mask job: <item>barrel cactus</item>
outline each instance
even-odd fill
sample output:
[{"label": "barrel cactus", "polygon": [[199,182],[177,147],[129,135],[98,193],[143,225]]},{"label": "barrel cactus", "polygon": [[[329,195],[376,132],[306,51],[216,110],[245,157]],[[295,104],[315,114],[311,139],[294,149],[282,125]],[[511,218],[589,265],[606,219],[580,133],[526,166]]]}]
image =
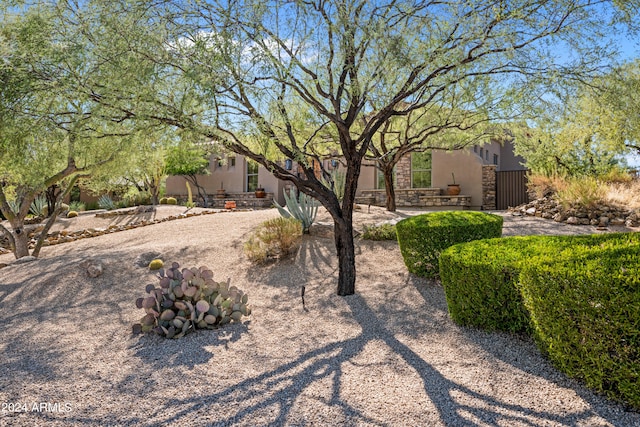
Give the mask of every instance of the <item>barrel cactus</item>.
[{"label": "barrel cactus", "polygon": [[160,269],[158,273],[159,287],[152,284],[146,286],[146,296],[136,299],[136,306],[145,310],[145,314],[133,328],[133,333],[148,332],[153,332],[168,338],[179,338],[196,329],[213,329],[228,323],[241,321],[242,317],[251,315],[251,308],[248,304],[248,296],[236,287],[230,285],[230,279],[225,282],[217,282],[213,280],[213,272],[205,267],[180,269],[179,264],[174,262],[170,269]]},{"label": "barrel cactus", "polygon": [[78,216],[78,213],[75,211],[69,211],[67,214],[67,218],[73,218]]},{"label": "barrel cactus", "polygon": [[160,259],[153,259],[149,264],[149,269],[152,270],[158,270],[164,266],[164,264],[162,260]]}]

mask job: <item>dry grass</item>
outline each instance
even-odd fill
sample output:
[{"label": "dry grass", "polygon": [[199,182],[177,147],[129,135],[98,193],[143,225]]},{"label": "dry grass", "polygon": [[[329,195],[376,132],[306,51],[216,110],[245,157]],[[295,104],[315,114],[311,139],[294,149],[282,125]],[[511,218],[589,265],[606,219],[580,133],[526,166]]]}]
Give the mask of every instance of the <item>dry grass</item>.
[{"label": "dry grass", "polygon": [[640,181],[631,179],[628,175],[615,174],[600,180],[591,177],[567,178],[556,176],[549,177],[540,175],[529,175],[529,191],[538,199],[555,195],[558,200],[565,208],[574,207],[581,207],[592,208],[598,205],[603,204],[631,209],[640,209]]},{"label": "dry grass", "polygon": [[640,209],[640,180],[635,180],[627,183],[615,183],[607,184],[608,189],[607,193],[606,200],[612,204],[626,207],[630,209]]}]

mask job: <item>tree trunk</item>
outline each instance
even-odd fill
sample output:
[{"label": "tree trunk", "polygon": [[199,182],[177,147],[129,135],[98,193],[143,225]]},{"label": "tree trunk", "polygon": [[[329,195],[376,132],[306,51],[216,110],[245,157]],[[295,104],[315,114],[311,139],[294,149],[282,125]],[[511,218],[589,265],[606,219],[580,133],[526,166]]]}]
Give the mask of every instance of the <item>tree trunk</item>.
[{"label": "tree trunk", "polygon": [[383,173],[385,182],[386,202],[386,207],[389,212],[395,212],[396,210],[395,190],[393,180],[393,165],[392,167],[383,169]]},{"label": "tree trunk", "polygon": [[355,291],[356,270],[355,263],[355,248],[353,236],[353,225],[351,220],[334,220],[334,227],[335,243],[339,265],[338,292],[339,296],[353,295]]},{"label": "tree trunk", "polygon": [[15,258],[18,259],[29,255],[29,250],[28,245],[29,241],[28,236],[25,230],[23,221],[16,221],[12,223],[12,230],[11,232],[14,239],[15,248],[14,253]]},{"label": "tree trunk", "polygon": [[46,193],[45,191],[47,202],[47,216],[51,216],[53,214],[57,200],[57,199],[61,192],[59,187],[56,183],[47,188]]},{"label": "tree trunk", "polygon": [[198,197],[202,200],[204,208],[208,208],[208,196],[205,189],[200,185],[198,183],[197,178],[193,175],[189,175],[190,180],[196,188],[198,193]]}]

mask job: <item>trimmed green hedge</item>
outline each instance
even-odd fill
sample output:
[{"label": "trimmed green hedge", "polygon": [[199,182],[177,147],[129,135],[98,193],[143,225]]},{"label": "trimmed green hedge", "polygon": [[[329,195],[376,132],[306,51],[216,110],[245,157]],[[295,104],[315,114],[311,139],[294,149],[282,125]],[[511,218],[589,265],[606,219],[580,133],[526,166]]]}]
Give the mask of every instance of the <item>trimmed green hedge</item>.
[{"label": "trimmed green hedge", "polygon": [[501,330],[513,332],[530,332],[529,315],[522,303],[522,299],[516,285],[520,278],[520,272],[523,266],[534,261],[539,262],[545,258],[559,258],[601,250],[640,244],[640,233],[608,233],[604,234],[565,236],[531,236],[481,240],[452,246],[443,252],[440,257],[440,276],[445,292],[449,311],[453,320],[462,325],[474,326],[490,330]]},{"label": "trimmed green hedge", "polygon": [[640,409],[640,233],[612,233],[606,234],[571,236],[531,236],[481,240],[452,246],[442,253],[440,259],[441,277],[451,318],[459,324],[476,326],[480,328],[533,333],[539,347],[564,373],[583,379],[588,386]]},{"label": "trimmed green hedge", "polygon": [[431,278],[438,276],[438,259],[443,250],[455,244],[475,240],[501,236],[503,220],[502,216],[472,211],[444,211],[414,216],[401,221],[396,224],[396,229],[399,245],[405,264],[410,272],[419,276]]},{"label": "trimmed green hedge", "polygon": [[587,386],[612,398],[623,401],[640,410],[640,246],[620,248],[595,250],[591,253],[532,263],[523,267],[519,286],[534,327],[534,336],[539,347],[554,363],[560,370],[571,376],[584,380]]}]

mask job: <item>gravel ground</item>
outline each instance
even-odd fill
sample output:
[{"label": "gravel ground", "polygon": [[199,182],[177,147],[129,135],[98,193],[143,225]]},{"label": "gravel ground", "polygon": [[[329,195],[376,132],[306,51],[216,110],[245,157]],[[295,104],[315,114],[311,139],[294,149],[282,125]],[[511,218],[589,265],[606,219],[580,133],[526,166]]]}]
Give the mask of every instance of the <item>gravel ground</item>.
[{"label": "gravel ground", "polygon": [[[357,295],[342,297],[336,296],[337,266],[333,241],[325,229],[330,220],[324,212],[315,234],[305,237],[296,258],[256,268],[242,255],[242,243],[259,222],[278,215],[275,210],[215,214],[184,219],[44,248],[39,260],[0,269],[0,354],[0,425],[5,426],[153,426],[157,425],[198,426],[329,425],[376,426],[640,426],[640,414],[596,395],[551,367],[528,338],[458,327],[448,317],[443,289],[438,283],[412,277],[405,269],[396,243],[357,241]],[[147,252],[161,253],[164,259],[188,266],[211,266],[218,281],[227,279],[249,294],[254,313],[248,320],[214,331],[198,331],[178,340],[165,340],[153,335],[130,335],[131,326],[143,315],[133,302],[155,278],[147,269],[136,265],[136,257]],[[505,234],[562,233],[594,232],[592,227],[573,227],[533,218],[505,216]],[[395,216],[373,207],[371,213],[357,212],[357,223],[375,223]],[[101,260],[105,273],[97,278],[87,277],[86,264]],[[306,285],[306,309],[301,305],[300,286]],[[102,226],[97,220],[83,219],[94,226]],[[3,255],[0,262],[11,261],[11,255]],[[402,211],[398,215],[411,215],[416,211]]]}]

